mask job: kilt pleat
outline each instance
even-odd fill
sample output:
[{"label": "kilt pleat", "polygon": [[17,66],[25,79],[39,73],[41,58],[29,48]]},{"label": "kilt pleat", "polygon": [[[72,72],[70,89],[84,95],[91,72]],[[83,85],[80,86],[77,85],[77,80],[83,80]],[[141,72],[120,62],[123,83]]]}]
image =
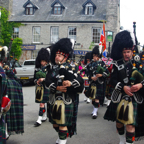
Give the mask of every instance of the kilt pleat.
[{"label": "kilt pleat", "polygon": [[97,89],[96,95],[96,99],[99,99],[100,105],[104,105],[103,104],[105,96],[105,83],[101,84],[100,85],[97,81],[96,83]]},{"label": "kilt pleat", "polygon": [[12,79],[7,79],[7,94],[8,96],[11,101],[11,107],[9,111],[7,112],[6,117],[6,121],[9,135],[10,134],[20,134],[24,133],[24,124],[23,107],[23,95],[21,83],[20,85],[16,80]]},{"label": "kilt pleat", "polygon": [[73,111],[72,124],[71,126],[68,126],[69,136],[71,137],[75,134],[77,134],[77,117],[78,109],[79,99],[79,95],[77,94],[75,98]]}]

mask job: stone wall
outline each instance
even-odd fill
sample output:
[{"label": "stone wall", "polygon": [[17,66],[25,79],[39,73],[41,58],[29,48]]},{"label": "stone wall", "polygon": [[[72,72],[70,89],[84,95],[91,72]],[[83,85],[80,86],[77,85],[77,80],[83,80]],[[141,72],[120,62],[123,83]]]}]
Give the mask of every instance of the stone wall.
[{"label": "stone wall", "polygon": [[5,8],[9,11],[10,11],[11,14],[12,10],[13,0],[0,0],[0,6],[4,7]]}]

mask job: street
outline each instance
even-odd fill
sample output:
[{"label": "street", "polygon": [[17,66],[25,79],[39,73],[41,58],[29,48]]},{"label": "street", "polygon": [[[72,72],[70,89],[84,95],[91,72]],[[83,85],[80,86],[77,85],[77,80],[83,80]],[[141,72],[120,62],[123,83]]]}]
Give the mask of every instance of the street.
[{"label": "street", "polygon": [[[113,122],[107,121],[103,119],[104,114],[106,110],[106,106],[105,105],[100,107],[98,113],[98,118],[96,119],[92,119],[90,115],[93,109],[92,105],[91,104],[87,104],[82,100],[84,100],[84,96],[82,93],[80,96],[80,100],[78,113],[77,130],[77,135],[73,136],[72,138],[68,138],[67,144],[117,144],[119,143],[119,139],[117,134],[116,131],[115,123]],[[58,137],[57,134],[50,123],[47,121],[43,123],[42,124],[42,125],[38,127],[34,127],[34,123],[37,119],[38,116],[39,104],[35,103],[35,87],[30,85],[28,86],[23,86],[24,106],[24,131],[25,131],[23,135],[11,135],[9,139],[7,140],[7,144],[54,144]],[[138,141],[140,142],[135,142],[135,144],[143,144],[144,142],[144,141]]]}]

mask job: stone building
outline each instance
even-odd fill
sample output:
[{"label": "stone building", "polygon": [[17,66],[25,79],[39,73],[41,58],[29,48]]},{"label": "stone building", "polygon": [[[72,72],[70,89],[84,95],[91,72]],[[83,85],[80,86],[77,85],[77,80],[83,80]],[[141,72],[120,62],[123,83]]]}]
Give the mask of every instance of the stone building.
[{"label": "stone building", "polygon": [[[111,47],[113,39],[120,28],[120,0],[5,0],[5,6],[10,10],[11,14],[9,21],[20,22],[25,25],[18,28],[14,28],[13,38],[18,37],[23,38],[23,53],[21,57],[21,61],[26,59],[35,58],[39,49],[43,47],[47,47],[54,43],[60,39],[66,37],[75,39],[76,43],[75,45],[75,49],[74,53],[77,55],[85,55],[86,52],[90,50],[89,47],[93,41],[94,45],[99,45],[100,37],[102,32],[103,24],[103,20],[105,23],[105,32],[107,44],[107,49]],[[4,1],[1,0],[0,4]]]}]

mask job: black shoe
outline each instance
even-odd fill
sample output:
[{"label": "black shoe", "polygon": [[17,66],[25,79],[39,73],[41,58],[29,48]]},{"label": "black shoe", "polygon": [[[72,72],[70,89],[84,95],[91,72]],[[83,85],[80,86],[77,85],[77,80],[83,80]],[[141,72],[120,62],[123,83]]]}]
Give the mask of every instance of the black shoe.
[{"label": "black shoe", "polygon": [[94,115],[93,114],[92,119],[96,119],[97,117],[98,116]]},{"label": "black shoe", "polygon": [[34,126],[37,127],[41,125],[42,124],[40,124],[37,122],[35,122]]},{"label": "black shoe", "polygon": [[8,140],[10,136],[10,135],[5,139]]}]

